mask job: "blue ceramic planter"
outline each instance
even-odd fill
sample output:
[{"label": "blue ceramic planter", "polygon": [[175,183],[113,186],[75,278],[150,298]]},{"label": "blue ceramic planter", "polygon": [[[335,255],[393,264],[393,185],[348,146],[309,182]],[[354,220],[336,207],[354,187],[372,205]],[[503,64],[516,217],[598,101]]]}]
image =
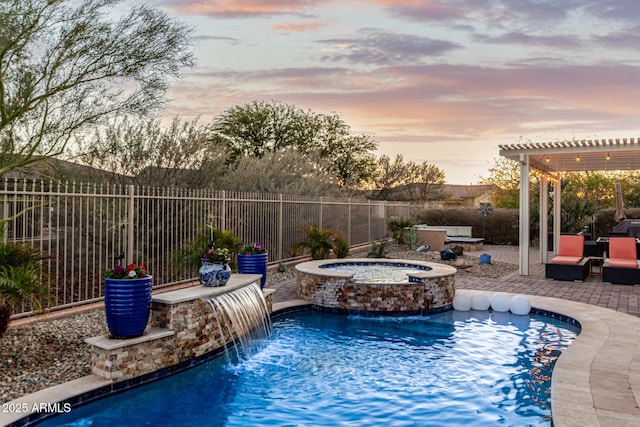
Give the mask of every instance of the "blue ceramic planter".
[{"label": "blue ceramic planter", "polygon": [[264,254],[250,254],[252,255],[240,254],[238,256],[238,272],[244,274],[262,274],[261,283],[260,281],[261,290],[264,286],[266,281],[267,270],[268,254],[266,253]]},{"label": "blue ceramic planter", "polygon": [[150,312],[152,289],[152,276],[148,276],[144,278],[134,279],[113,279],[105,278],[105,310],[107,325],[112,338],[132,338],[142,335],[146,327]]},{"label": "blue ceramic planter", "polygon": [[483,264],[490,264],[491,262],[491,256],[486,254],[481,254],[479,258],[480,258],[480,263]]},{"label": "blue ceramic planter", "polygon": [[231,272],[227,261],[214,262],[205,260],[201,260],[202,265],[201,266],[198,273],[200,282],[203,286],[212,287],[226,285],[231,275]]}]

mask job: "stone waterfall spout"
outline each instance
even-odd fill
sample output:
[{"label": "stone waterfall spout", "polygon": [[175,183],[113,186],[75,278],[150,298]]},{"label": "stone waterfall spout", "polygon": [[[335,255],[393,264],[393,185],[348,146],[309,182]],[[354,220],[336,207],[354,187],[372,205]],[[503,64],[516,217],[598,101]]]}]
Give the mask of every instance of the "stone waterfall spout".
[{"label": "stone waterfall spout", "polygon": [[237,352],[251,354],[253,346],[264,344],[271,330],[270,317],[272,291],[259,289],[260,274],[233,274],[226,286],[216,287],[193,286],[152,296],[151,318],[150,323],[142,336],[130,339],[114,340],[107,335],[89,338],[85,341],[92,346],[92,373],[99,377],[115,382],[125,381],[140,377],[142,382],[148,377],[157,378],[203,362],[210,359],[226,349],[235,348]]},{"label": "stone waterfall spout", "polygon": [[230,347],[234,349],[238,358],[248,357],[260,351],[265,345],[271,333],[271,322],[266,302],[261,290],[258,284],[254,283],[234,291],[203,299],[214,312],[216,324],[223,338],[227,355]]}]

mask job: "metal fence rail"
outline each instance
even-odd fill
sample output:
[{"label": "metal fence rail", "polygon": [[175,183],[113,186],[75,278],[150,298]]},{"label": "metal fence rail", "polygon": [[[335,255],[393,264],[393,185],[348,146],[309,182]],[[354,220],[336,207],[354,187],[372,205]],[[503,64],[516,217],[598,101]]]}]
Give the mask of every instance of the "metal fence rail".
[{"label": "metal fence rail", "polygon": [[[313,225],[343,234],[352,247],[387,237],[386,222],[389,217],[409,217],[412,212],[409,203],[347,199],[314,198],[276,194],[267,194],[77,183],[66,183],[27,179],[18,180],[5,178],[0,193],[0,220],[6,220],[4,242],[28,242],[52,257],[45,262],[48,284],[56,298],[56,309],[98,300],[103,297],[102,275],[106,269],[115,265],[117,255],[124,254],[124,262],[144,263],[154,278],[154,287],[160,287],[194,279],[195,272],[184,272],[174,268],[172,257],[175,252],[194,239],[198,233],[212,226],[220,230],[230,230],[245,242],[262,242],[269,250],[269,263],[274,264],[292,259],[294,245],[305,237],[301,230],[306,226]],[[21,312],[28,313],[30,308],[25,306]]]}]

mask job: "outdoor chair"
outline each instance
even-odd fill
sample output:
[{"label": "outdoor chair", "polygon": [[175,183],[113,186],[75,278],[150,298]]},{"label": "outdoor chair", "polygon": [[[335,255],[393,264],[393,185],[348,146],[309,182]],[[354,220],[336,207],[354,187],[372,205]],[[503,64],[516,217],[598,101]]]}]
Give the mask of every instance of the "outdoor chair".
[{"label": "outdoor chair", "polygon": [[637,258],[636,237],[611,237],[609,240],[609,254],[603,265],[603,282],[610,282],[616,284],[624,284],[631,285],[640,284],[640,269],[639,262]]},{"label": "outdoor chair", "polygon": [[560,235],[559,240],[557,256],[551,259],[550,262],[545,264],[545,277],[556,280],[577,281],[583,281],[589,273],[589,259],[584,256],[584,236],[580,235]]}]

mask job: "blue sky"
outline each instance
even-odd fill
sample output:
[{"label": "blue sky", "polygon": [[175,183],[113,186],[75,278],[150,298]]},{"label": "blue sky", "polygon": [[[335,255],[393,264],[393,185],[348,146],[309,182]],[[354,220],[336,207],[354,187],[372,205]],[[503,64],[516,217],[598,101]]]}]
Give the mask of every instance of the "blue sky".
[{"label": "blue sky", "polygon": [[171,86],[169,103],[161,115],[189,119],[200,115],[203,124],[232,106],[258,100],[276,100],[317,112],[339,112],[355,133],[371,133],[380,146],[377,154],[403,154],[406,160],[430,162],[445,171],[448,184],[475,184],[498,156],[498,145],[517,143],[523,140],[538,142],[572,139],[639,137],[640,99],[640,29],[636,0],[606,1],[596,0],[372,0],[330,1],[297,0],[233,1],[158,0],[157,4],[166,12],[193,27],[197,65]]}]

